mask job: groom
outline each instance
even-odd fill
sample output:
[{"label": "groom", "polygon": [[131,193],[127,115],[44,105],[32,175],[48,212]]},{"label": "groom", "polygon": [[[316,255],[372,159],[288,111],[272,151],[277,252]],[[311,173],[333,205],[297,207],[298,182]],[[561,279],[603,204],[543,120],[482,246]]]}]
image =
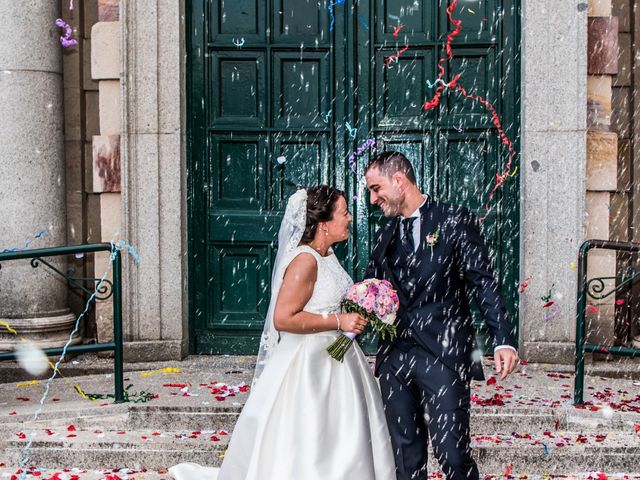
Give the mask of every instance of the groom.
[{"label": "groom", "polygon": [[365,175],[371,203],[381,208],[385,216],[395,218],[379,231],[365,278],[388,279],[399,293],[400,307],[396,321],[397,339],[381,341],[376,358],[376,375],[379,379],[396,462],[398,480],[427,479],[427,437],[429,437],[436,457],[448,480],[479,479],[478,467],[470,454],[470,369],[472,362],[474,333],[467,292],[473,295],[497,346],[494,353],[496,370],[503,380],[515,367],[519,360],[511,324],[492,269],[488,250],[474,216],[466,208],[437,202],[419,191],[412,165],[402,153],[384,152],[375,157],[368,166]]}]

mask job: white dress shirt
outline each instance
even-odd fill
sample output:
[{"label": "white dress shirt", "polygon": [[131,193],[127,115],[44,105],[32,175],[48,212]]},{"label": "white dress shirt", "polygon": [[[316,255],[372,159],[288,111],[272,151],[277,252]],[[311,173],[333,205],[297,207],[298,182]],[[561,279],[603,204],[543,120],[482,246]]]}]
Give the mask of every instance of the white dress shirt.
[{"label": "white dress shirt", "polygon": [[[425,203],[427,199],[427,195],[423,195],[424,199],[422,203],[418,207],[409,217],[400,216],[401,221],[407,218],[414,218],[413,227],[413,231],[412,229],[414,244],[414,252],[417,251],[421,241],[421,231],[420,210]],[[518,351],[513,347],[509,345],[499,345],[494,348],[494,353],[500,349],[508,348],[516,352]]]}]

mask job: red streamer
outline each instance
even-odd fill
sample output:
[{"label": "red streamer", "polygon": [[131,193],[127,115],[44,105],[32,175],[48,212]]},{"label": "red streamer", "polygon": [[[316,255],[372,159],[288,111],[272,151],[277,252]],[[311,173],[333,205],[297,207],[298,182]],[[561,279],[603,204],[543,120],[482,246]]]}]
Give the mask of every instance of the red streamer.
[{"label": "red streamer", "polygon": [[[498,131],[502,144],[506,146],[509,153],[509,157],[503,172],[496,174],[495,183],[493,188],[485,205],[486,214],[480,218],[481,223],[486,219],[490,210],[490,204],[497,190],[502,187],[508,178],[512,174],[511,169],[513,161],[517,153],[512,142],[506,134],[502,126],[500,118],[493,104],[481,96],[469,93],[461,86],[457,83],[462,73],[457,73],[448,84],[441,82],[437,85],[433,98],[429,101],[424,103],[423,108],[426,110],[431,110],[435,108],[440,104],[441,96],[445,86],[460,93],[466,98],[479,103],[489,110],[492,118],[492,122]],[[454,30],[448,34],[445,48],[446,56],[440,59],[438,63],[438,79],[442,80],[445,74],[444,63],[450,61],[453,57],[453,53],[451,45],[453,40],[461,33],[462,20],[455,20],[452,15],[457,5],[457,0],[452,0],[447,9],[447,13],[450,23],[455,26]]]},{"label": "red streamer", "polygon": [[393,30],[392,36],[397,38],[400,32],[404,26],[404,24],[399,24],[398,26],[394,27],[393,28],[394,32]]},{"label": "red streamer", "polygon": [[401,54],[408,50],[409,46],[405,44],[405,45],[402,49],[397,51],[397,54],[393,55],[390,56],[385,59],[385,66],[389,67],[393,62],[397,61]]},{"label": "red streamer", "polygon": [[[462,20],[453,20],[452,13],[457,6],[457,0],[452,0],[447,10],[447,14],[450,22],[455,26],[454,30],[448,34],[445,46],[446,56],[440,59],[437,66],[439,72],[437,79],[443,79],[445,74],[444,63],[450,61],[453,57],[453,53],[451,45],[453,40],[461,33]],[[430,110],[436,108],[440,103],[440,99],[444,86],[441,82],[437,87],[433,98],[423,106],[425,110]],[[462,74],[457,74],[448,85],[453,87]]]}]

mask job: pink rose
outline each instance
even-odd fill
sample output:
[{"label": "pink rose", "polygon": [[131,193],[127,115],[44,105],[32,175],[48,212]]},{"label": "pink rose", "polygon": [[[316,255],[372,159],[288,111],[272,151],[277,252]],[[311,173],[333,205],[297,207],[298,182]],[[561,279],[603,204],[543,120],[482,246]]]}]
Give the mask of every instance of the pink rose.
[{"label": "pink rose", "polygon": [[371,301],[367,300],[366,300],[360,305],[369,313],[371,313],[373,309],[373,304]]}]

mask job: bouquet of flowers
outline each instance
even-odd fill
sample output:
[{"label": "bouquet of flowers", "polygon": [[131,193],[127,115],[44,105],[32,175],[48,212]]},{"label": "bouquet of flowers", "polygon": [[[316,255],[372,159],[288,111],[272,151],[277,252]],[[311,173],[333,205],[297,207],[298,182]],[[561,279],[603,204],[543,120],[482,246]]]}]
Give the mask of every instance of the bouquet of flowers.
[{"label": "bouquet of flowers", "polygon": [[[397,333],[394,323],[399,306],[399,300],[396,292],[387,280],[367,279],[353,285],[342,303],[342,310],[347,313],[357,313],[368,320],[372,329],[384,339],[388,335],[393,339]],[[335,359],[342,362],[345,354],[352,345],[357,334],[350,332],[345,332],[327,348],[328,353]]]}]

